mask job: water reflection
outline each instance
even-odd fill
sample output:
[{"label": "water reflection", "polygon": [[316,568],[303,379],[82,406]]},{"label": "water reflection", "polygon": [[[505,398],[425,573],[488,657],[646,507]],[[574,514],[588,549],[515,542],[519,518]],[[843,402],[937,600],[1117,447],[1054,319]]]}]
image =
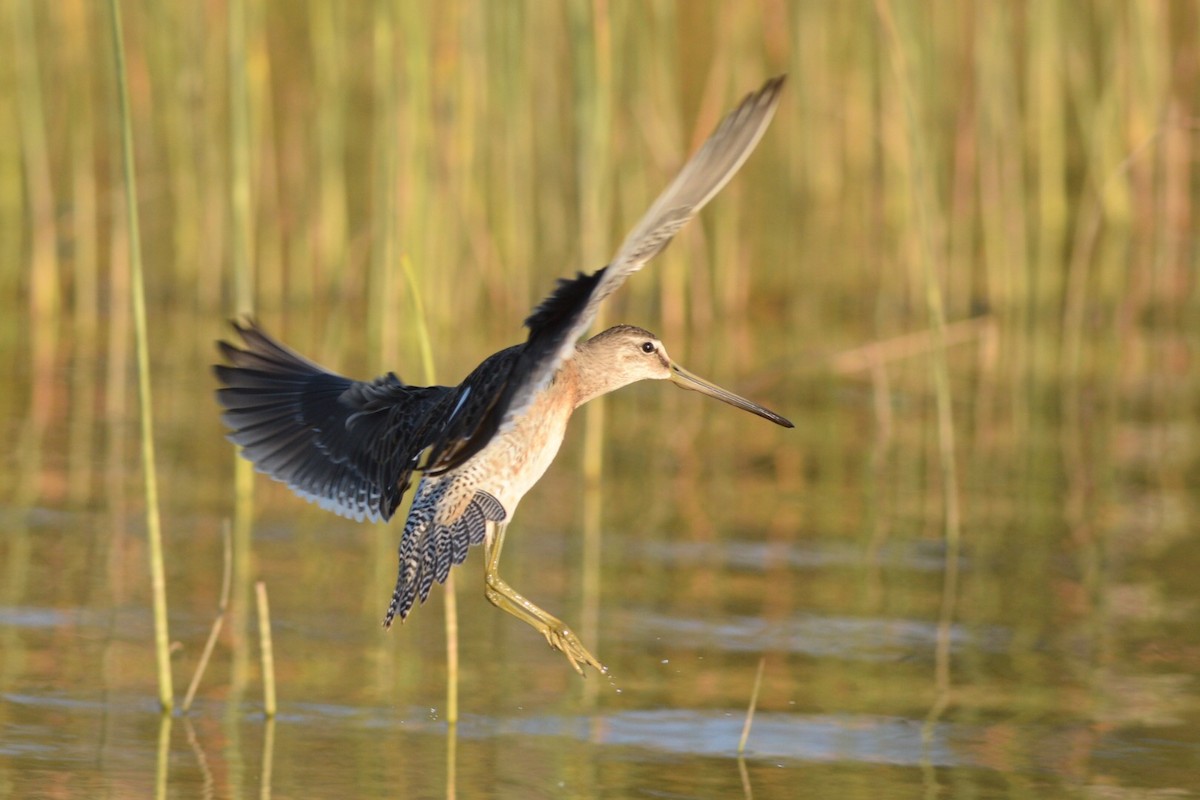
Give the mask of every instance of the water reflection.
[{"label": "water reflection", "polygon": [[[679,786],[682,764],[706,772],[704,782],[722,786],[738,779],[735,750],[742,723],[742,710],[680,711],[627,710],[587,715],[523,714],[504,716],[464,715],[456,729],[430,717],[428,708],[393,709],[297,704],[273,722],[243,710],[240,737],[250,749],[235,753],[244,766],[237,770],[220,727],[209,721],[217,706],[202,706],[196,716],[150,722],[155,698],[122,698],[121,704],[68,702],[53,698],[4,695],[19,720],[54,714],[60,722],[58,736],[27,721],[11,726],[0,756],[23,767],[17,795],[68,770],[77,788],[102,794],[151,789],[157,794],[220,797],[242,794],[332,796],[339,792],[392,793],[402,781],[406,791],[423,796],[454,796],[456,784],[473,791],[485,785],[542,796],[548,786],[578,792],[580,776],[552,779],[565,754],[584,747],[600,768],[590,778],[592,792],[624,786],[619,764],[635,770],[647,786]],[[1187,757],[1187,740],[1157,739],[1139,730],[1099,730],[1068,723],[1026,722],[1019,740],[1011,738],[1017,732],[1009,722],[937,723],[923,739],[919,720],[873,715],[767,712],[757,716],[746,759],[754,788],[772,794],[793,778],[763,778],[764,774],[803,767],[815,780],[830,780],[847,764],[913,769],[913,779],[927,769],[1001,770],[1043,783],[1051,775],[1084,780],[1071,752],[1086,739],[1100,769],[1119,767],[1123,759],[1159,746]],[[79,737],[71,715],[103,720],[104,735]],[[479,758],[499,767],[494,774],[479,773]],[[1172,767],[1164,766],[1161,782],[1169,786]],[[280,772],[275,765],[281,756],[289,766]],[[427,769],[440,761],[447,771]],[[308,757],[310,769],[295,759]]]},{"label": "water reflection", "polygon": [[[1191,625],[1186,537],[1166,526],[1147,526],[1137,505],[1167,509],[1187,503],[1171,490],[1160,501],[1143,486],[1134,490],[1109,547],[1137,565],[1117,579],[1094,577],[1096,596],[1084,592],[1074,550],[1061,551],[1051,523],[1015,528],[1016,505],[990,504],[995,537],[961,559],[968,588],[966,617],[948,627],[956,684],[946,716],[922,732],[935,640],[940,544],[904,534],[905,521],[874,555],[862,547],[857,518],[844,536],[809,536],[794,542],[747,538],[744,530],[697,542],[670,532],[643,533],[633,500],[611,504],[600,578],[605,610],[597,619],[600,647],[614,668],[613,683],[592,681],[589,704],[576,705],[580,684],[519,626],[498,625],[476,592],[462,591],[464,716],[456,728],[443,723],[440,627],[435,599],[393,636],[375,630],[379,592],[344,590],[376,573],[376,532],[348,524],[331,526],[283,503],[268,506],[256,541],[262,574],[271,586],[282,711],[272,732],[261,719],[253,643],[247,645],[247,688],[234,688],[231,643],[220,643],[192,714],[169,730],[166,791],[208,794],[389,792],[401,781],[432,797],[493,787],[500,793],[551,795],[559,786],[585,794],[636,783],[666,792],[744,792],[735,752],[758,654],[768,654],[764,689],[744,765],[755,797],[788,796],[782,773],[801,768],[828,787],[839,786],[847,767],[912,769],[887,777],[896,785],[929,781],[929,768],[1087,784],[1096,770],[1133,776],[1155,787],[1185,786],[1189,734],[1200,710],[1193,674],[1200,646]],[[162,733],[151,695],[150,613],[138,596],[97,590],[106,583],[86,579],[92,552],[108,552],[111,575],[136,574],[144,557],[129,532],[111,531],[105,515],[48,510],[19,516],[30,523],[5,537],[5,568],[23,581],[4,587],[0,759],[18,793],[53,775],[73,774],[89,793],[161,789]],[[173,539],[171,630],[184,647],[176,659],[186,675],[208,636],[223,573],[220,520],[199,518]],[[555,506],[544,502],[514,549],[514,569],[533,579],[547,600],[569,606],[580,545],[555,530]],[[616,497],[636,496],[647,489],[632,475],[605,488]],[[1149,751],[1165,763],[1152,778],[1130,767]],[[838,503],[837,489],[808,497],[809,504]],[[547,495],[561,493],[571,477],[550,478]],[[323,559],[323,569],[304,567],[309,547]]]},{"label": "water reflection", "polygon": [[[691,541],[632,542],[628,551],[631,560],[650,559],[679,566],[718,562],[726,568],[762,572],[781,567],[810,570],[839,566],[857,566],[863,562],[863,552],[858,543],[839,540],[790,542],[782,543],[723,539],[719,541]],[[909,542],[890,542],[873,551],[874,561],[890,568],[928,572],[940,572],[945,566],[944,547],[938,541],[913,541]]]},{"label": "water reflection", "polygon": [[[628,641],[636,643],[639,639],[657,642],[668,648],[713,649],[722,652],[761,652],[802,654],[820,658],[874,661],[894,661],[928,657],[939,634],[937,623],[915,620],[850,618],[846,617],[809,617],[786,620],[769,620],[758,617],[702,619],[641,613],[623,629]],[[1011,635],[999,628],[981,629],[955,625],[949,631],[952,646],[958,651],[965,648],[996,654],[1008,652]]]}]

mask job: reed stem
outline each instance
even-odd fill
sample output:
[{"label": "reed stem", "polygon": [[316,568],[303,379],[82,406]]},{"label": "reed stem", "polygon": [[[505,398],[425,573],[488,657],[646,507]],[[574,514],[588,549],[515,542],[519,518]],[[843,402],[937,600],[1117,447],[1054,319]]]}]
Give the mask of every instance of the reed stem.
[{"label": "reed stem", "polygon": [[751,729],[761,687],[765,664],[765,655],[759,659],[756,675],[748,708],[737,750],[740,757],[744,753]]},{"label": "reed stem", "polygon": [[227,519],[222,528],[223,552],[223,576],[217,615],[214,621],[191,682],[188,687],[181,709],[185,714],[190,710],[193,700],[222,628],[228,607],[232,578],[232,536],[230,523]]},{"label": "reed stem", "polygon": [[264,711],[268,719],[274,718],[277,710],[273,650],[267,590],[264,581],[258,581],[255,585],[259,628],[260,649],[263,675]]},{"label": "reed stem", "polygon": [[[447,656],[447,685],[446,720],[452,727],[458,722],[458,682],[459,672],[458,623],[456,589],[453,570],[444,584],[444,615]],[[414,326],[421,356],[424,382],[428,385],[436,384],[436,372],[421,293],[411,259],[406,253],[401,259],[401,266],[409,286],[413,303]]]},{"label": "reed stem", "polygon": [[[247,10],[244,0],[231,0],[227,9],[228,50],[226,57],[228,80],[228,195],[223,200],[227,205],[226,223],[229,231],[229,259],[232,276],[232,291],[235,316],[243,319],[253,315],[255,307],[257,272],[253,255],[255,251],[250,156],[249,83],[248,79]],[[250,670],[250,589],[253,572],[251,543],[254,513],[254,466],[239,454],[234,454],[234,509],[232,529],[232,595],[230,620],[232,645],[231,696],[235,701],[240,699],[246,687]]]},{"label": "reed stem", "polygon": [[170,662],[166,591],[153,433],[153,410],[149,362],[147,321],[136,187],[131,115],[119,0],[109,0],[119,104],[119,119],[130,257],[132,303],[137,363],[145,505],[153,603],[154,631],[159,687],[159,700],[163,713],[170,713],[173,707],[173,690]]},{"label": "reed stem", "polygon": [[154,794],[155,800],[166,800],[167,796],[170,755],[170,744],[173,719],[170,714],[164,713],[160,718],[156,751],[155,774],[155,789]]},{"label": "reed stem", "polygon": [[938,269],[942,258],[942,239],[934,230],[941,220],[936,214],[936,202],[925,156],[925,144],[921,137],[920,118],[913,94],[905,43],[902,39],[888,0],[877,0],[876,8],[889,43],[889,50],[904,112],[905,134],[912,166],[912,201],[921,248],[921,265],[933,344],[930,353],[930,367],[935,396],[938,447],[944,509],[943,526],[945,549],[942,597],[935,651],[935,682],[937,698],[928,718],[931,722],[938,717],[948,701],[950,686],[950,629],[955,613],[958,590],[958,563],[961,544],[961,530],[954,427],[946,348],[946,316]]}]

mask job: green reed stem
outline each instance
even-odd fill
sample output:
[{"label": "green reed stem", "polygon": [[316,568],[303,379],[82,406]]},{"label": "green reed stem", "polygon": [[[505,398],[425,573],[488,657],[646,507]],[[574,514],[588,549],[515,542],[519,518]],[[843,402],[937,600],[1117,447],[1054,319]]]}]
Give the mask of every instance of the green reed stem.
[{"label": "green reed stem", "polygon": [[454,734],[456,725],[452,722],[449,726],[445,765],[446,773],[446,800],[454,800],[458,797],[456,789],[457,783],[457,738]]},{"label": "green reed stem", "polygon": [[15,39],[9,51],[16,64],[16,86],[19,109],[16,118],[19,125],[25,189],[29,210],[30,251],[27,257],[30,268],[28,293],[30,306],[34,319],[41,324],[32,331],[36,337],[44,338],[42,330],[62,312],[63,301],[59,275],[55,197],[51,172],[51,155],[48,146],[47,126],[37,48],[38,39],[34,19],[34,1],[24,0],[15,4],[12,30]]},{"label": "green reed stem", "polygon": [[254,294],[253,229],[251,225],[250,148],[248,97],[246,30],[246,12],[242,0],[233,0],[228,10],[229,54],[228,58],[229,82],[230,211],[231,257],[234,281],[234,298],[235,310],[238,315],[250,315],[254,309]]},{"label": "green reed stem", "polygon": [[22,187],[27,207],[20,216],[16,238],[20,242],[22,228],[28,232],[29,252],[22,252],[12,264],[28,264],[27,287],[22,294],[27,298],[30,374],[29,412],[13,449],[19,456],[18,480],[14,482],[13,504],[24,509],[37,502],[42,474],[44,445],[50,423],[54,382],[48,376],[56,369],[53,364],[58,345],[59,322],[64,309],[59,275],[57,218],[58,212],[51,172],[51,155],[48,148],[47,123],[43,104],[33,3],[25,0],[14,5],[14,20],[7,26],[14,35],[11,48],[16,76],[15,91],[21,160]]},{"label": "green reed stem", "polygon": [[259,796],[260,800],[270,800],[273,777],[273,761],[275,737],[275,717],[268,717],[264,724],[260,779],[260,791]]},{"label": "green reed stem", "polygon": [[890,45],[889,50],[905,116],[905,131],[912,168],[912,199],[921,247],[922,270],[925,283],[925,295],[934,347],[930,352],[930,365],[935,395],[940,468],[943,492],[945,553],[943,590],[935,655],[935,678],[938,697],[929,719],[936,719],[947,701],[950,684],[949,630],[955,611],[958,589],[958,562],[961,543],[961,531],[954,428],[946,349],[945,311],[938,271],[942,243],[935,234],[936,200],[928,172],[916,103],[913,96],[906,50],[888,0],[876,0],[877,11]]},{"label": "green reed stem", "polygon": [[737,750],[739,756],[744,753],[751,729],[761,687],[765,664],[765,655],[759,661],[748,708]]},{"label": "green reed stem", "polygon": [[219,598],[218,613],[214,621],[191,682],[190,682],[181,707],[184,713],[189,711],[199,684],[204,673],[222,628],[228,608],[232,577],[232,537],[230,524],[227,519],[222,528],[223,552],[223,575],[221,592]]},{"label": "green reed stem", "polygon": [[[69,103],[72,110],[70,158],[72,179],[71,200],[74,220],[72,318],[74,340],[82,346],[78,352],[90,363],[97,359],[102,340],[100,334],[100,287],[98,248],[99,193],[93,149],[96,110],[90,86],[88,65],[94,63],[93,43],[86,17],[74,20],[67,30],[70,50],[75,54],[71,71],[73,77],[69,85]],[[72,507],[82,507],[91,502],[95,488],[94,471],[103,458],[95,450],[94,432],[97,426],[95,401],[99,371],[90,367],[74,370],[70,394],[75,400],[70,413],[68,445],[68,499]]]},{"label": "green reed stem", "polygon": [[374,46],[374,95],[377,108],[374,126],[373,224],[372,231],[373,244],[370,265],[370,286],[367,314],[369,333],[375,342],[379,366],[383,369],[397,361],[397,315],[392,310],[395,299],[395,253],[397,237],[397,116],[396,112],[398,79],[396,75],[394,9],[388,2],[376,5],[373,28]]},{"label": "green reed stem", "polygon": [[[227,53],[229,136],[228,224],[235,314],[240,318],[252,315],[255,307],[256,271],[252,255],[255,249],[252,216],[253,207],[250,176],[250,143],[247,34],[247,10],[243,0],[231,0],[228,7],[228,49]],[[247,684],[249,672],[249,619],[252,549],[251,544],[254,509],[254,472],[252,463],[238,454],[234,456],[234,510],[232,531],[233,553],[231,619],[232,645],[231,696],[236,700],[240,699]]]},{"label": "green reed stem", "polygon": [[[447,652],[447,694],[446,719],[449,724],[454,725],[458,722],[458,679],[459,675],[458,624],[456,590],[453,570],[444,584],[445,631]],[[421,356],[424,382],[428,385],[436,384],[435,368],[423,301],[411,259],[407,255],[401,256],[401,266],[409,285],[413,304],[414,325]]]},{"label": "green reed stem", "polygon": [[307,8],[312,21],[310,26],[315,96],[322,111],[315,119],[318,192],[313,210],[316,231],[317,283],[319,292],[328,290],[347,277],[343,271],[346,262],[347,240],[347,199],[345,159],[346,104],[345,73],[348,63],[343,57],[347,12],[342,5],[321,0],[313,0]]},{"label": "green reed stem", "polygon": [[255,583],[258,618],[264,700],[264,711],[268,719],[274,718],[277,710],[273,650],[267,589],[263,580]]},{"label": "green reed stem", "polygon": [[[590,13],[582,3],[568,6],[567,18],[574,31],[586,32],[587,45],[576,52],[575,117],[580,143],[579,216],[579,264],[602,263],[611,244],[608,240],[612,217],[611,188],[613,92],[612,27],[607,3],[591,3]],[[580,635],[595,646],[599,638],[600,565],[602,552],[602,495],[607,403],[606,398],[600,397],[590,402],[584,410],[583,476],[584,480],[583,524],[580,584]],[[585,704],[594,704],[599,688],[599,683],[587,682],[583,688]],[[602,306],[593,327],[603,328],[607,314]]]},{"label": "green reed stem", "polygon": [[401,259],[401,266],[410,287],[413,305],[414,323],[422,364],[424,382],[428,385],[436,384],[435,368],[430,338],[428,330],[425,309],[414,268],[408,255],[403,255]]},{"label": "green reed stem", "polygon": [[170,663],[166,592],[153,434],[153,411],[149,364],[147,323],[136,189],[132,127],[119,0],[109,0],[119,104],[119,116],[123,161],[123,176],[127,214],[132,299],[137,365],[147,530],[152,588],[155,641],[159,686],[159,700],[164,714],[173,709],[173,689]]},{"label": "green reed stem", "polygon": [[[160,717],[159,726],[159,732],[156,750],[155,787],[154,796],[156,800],[166,800],[167,796],[168,780],[170,757],[170,744],[173,719],[170,714],[164,714]],[[117,0],[110,0],[112,4]]]}]

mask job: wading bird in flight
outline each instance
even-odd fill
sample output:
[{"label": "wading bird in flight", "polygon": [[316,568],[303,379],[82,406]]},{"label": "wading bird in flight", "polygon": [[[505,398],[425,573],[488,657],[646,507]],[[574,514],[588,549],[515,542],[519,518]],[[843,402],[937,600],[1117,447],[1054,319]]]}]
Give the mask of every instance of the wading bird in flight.
[{"label": "wading bird in flight", "polygon": [[771,78],[725,118],[636,225],[608,265],[595,272],[566,279],[526,318],[527,340],[488,357],[457,386],[412,386],[391,373],[364,383],[330,372],[279,343],[252,321],[233,323],[242,345],[218,342],[224,362],[214,368],[222,387],[216,392],[231,439],[257,468],[323,508],[354,519],[390,520],[417,471],[420,477],[399,545],[399,574],[383,625],[408,616],[417,600],[425,601],[434,581],[445,582],[452,566],[464,562],[470,545],[485,545],[485,595],[490,602],[537,629],[583,675],[583,664],[607,672],[564,623],[519,594],[498,575],[505,532],[520,501],[555,459],[573,411],[589,400],[643,379],[666,379],[790,428],[792,424],[781,416],[691,374],[670,359],[661,340],[642,328],[620,324],[580,343],[601,302],[665,248],[677,232],[725,185],[754,149],[774,114],[785,78]]}]

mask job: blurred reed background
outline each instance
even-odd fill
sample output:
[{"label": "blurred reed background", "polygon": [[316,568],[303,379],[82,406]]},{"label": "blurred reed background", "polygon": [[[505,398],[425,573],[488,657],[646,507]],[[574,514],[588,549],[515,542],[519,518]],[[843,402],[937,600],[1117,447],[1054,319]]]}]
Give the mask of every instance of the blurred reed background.
[{"label": "blurred reed background", "polygon": [[[1193,469],[1168,425],[1128,426],[1130,418],[1179,419],[1197,407],[1196,116],[1200,71],[1195,3],[758,2],[351,3],[229,2],[123,3],[150,317],[152,363],[169,540],[197,524],[217,538],[218,521],[184,522],[207,508],[228,514],[233,480],[206,369],[228,316],[250,309],[292,347],[351,376],[392,369],[413,382],[423,374],[405,258],[419,285],[438,377],[455,382],[486,354],[522,338],[519,321],[560,275],[600,266],[679,163],[736,100],[779,71],[791,75],[777,119],[753,158],[698,222],[609,305],[606,316],[656,329],[678,359],[797,419],[795,447],[767,449],[775,431],[738,420],[744,457],[707,452],[696,432],[708,410],[670,390],[613,398],[607,463],[618,472],[640,462],[663,491],[638,513],[684,519],[682,536],[709,537],[715,515],[730,523],[770,503],[769,536],[786,542],[840,514],[857,519],[871,547],[902,526],[938,538],[943,523],[936,408],[930,375],[929,275],[941,289],[949,396],[963,490],[982,494],[963,511],[966,522],[1020,519],[1020,497],[1058,497],[1074,542],[1085,550],[1103,521],[1114,465],[1158,485],[1183,485]],[[0,359],[10,383],[0,397],[9,508],[104,509],[115,532],[128,529],[127,506],[138,502],[126,233],[120,196],[114,84],[103,6],[86,0],[12,0],[0,6],[0,121]],[[380,573],[362,603],[380,607],[393,574],[395,527],[378,531]],[[108,558],[102,592],[142,594],[138,560]],[[67,592],[102,591],[87,562],[95,553],[61,553]],[[19,594],[22,538],[8,539],[4,591]],[[850,485],[867,475],[867,489],[821,499],[804,497],[810,482]],[[831,429],[816,411],[849,402],[863,424]],[[201,608],[212,603],[219,570],[183,599]],[[729,471],[749,465],[758,483],[731,483]],[[902,87],[892,55],[899,50],[907,67]],[[786,589],[766,602],[796,605]],[[117,534],[116,550],[142,546]],[[546,512],[570,525],[572,509]],[[714,413],[715,430],[735,424]]]},{"label": "blurred reed background", "polygon": [[[988,376],[1005,384],[971,406],[976,421],[1031,425],[1029,404],[1049,379],[1147,380],[1177,371],[1181,351],[1129,352],[1143,327],[1177,326],[1195,308],[1193,223],[1197,10],[1193,4],[895,4],[900,46],[907,52],[917,115],[911,140],[874,4],[570,3],[258,3],[126,4],[138,176],[160,382],[173,381],[172,365],[206,362],[221,321],[234,312],[232,268],[244,247],[255,312],[298,349],[357,373],[419,363],[399,257],[408,257],[419,275],[440,375],[455,380],[484,348],[520,339],[517,322],[559,274],[600,265],[672,170],[736,98],[781,70],[793,78],[771,134],[713,212],[617,301],[609,318],[649,319],[684,358],[699,339],[720,365],[748,358],[751,346],[767,349],[764,387],[827,364],[819,355],[927,328],[920,238],[929,236],[950,322],[987,316],[997,338],[992,349],[960,348],[967,358],[988,358]],[[129,401],[125,252],[117,193],[113,81],[100,7],[90,2],[14,0],[0,18],[13,55],[0,70],[6,136],[0,144],[1,347],[18,389],[0,397],[20,458],[32,459],[23,496],[86,503],[98,496],[96,476],[42,472],[37,455],[65,444],[70,469],[88,472],[114,444]],[[919,158],[928,168],[927,215],[922,223],[912,189]],[[238,113],[246,114],[245,138],[230,135]],[[65,410],[68,426],[52,431],[47,421]],[[243,234],[233,220],[243,207],[251,223]],[[238,162],[246,164],[247,186],[234,183]]]}]

